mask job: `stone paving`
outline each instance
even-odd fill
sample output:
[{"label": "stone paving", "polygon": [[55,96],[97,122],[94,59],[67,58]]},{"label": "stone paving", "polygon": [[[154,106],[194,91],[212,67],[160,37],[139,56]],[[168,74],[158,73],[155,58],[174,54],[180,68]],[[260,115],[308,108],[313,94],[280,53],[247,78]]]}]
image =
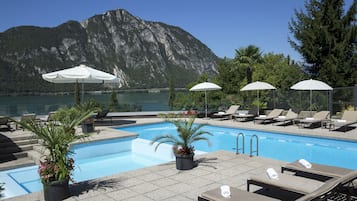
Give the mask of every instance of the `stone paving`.
[{"label": "stone paving", "polygon": [[[184,171],[180,171],[176,170],[174,162],[118,174],[85,182],[79,183],[71,187],[72,197],[65,199],[69,201],[75,200],[98,201],[108,200],[147,201],[157,200],[158,201],[175,201],[196,200],[199,194],[208,190],[219,187],[224,184],[246,190],[246,181],[251,175],[263,174],[268,167],[272,167],[277,170],[286,162],[260,157],[250,157],[246,155],[237,155],[231,152],[225,151],[218,151],[194,157],[200,161],[199,166],[192,170]],[[213,120],[197,119],[197,123],[208,123],[214,125],[236,127],[250,129],[289,133],[289,134],[308,135],[357,141],[357,133],[356,129],[345,132],[328,131],[328,129],[318,128],[314,129],[300,128],[293,125],[289,126],[263,125],[255,124],[252,122],[237,122],[230,120],[221,121]],[[42,192],[37,192],[26,195],[8,199],[7,200],[21,201],[30,200],[43,200]],[[155,118],[143,118],[139,119],[135,119],[138,124],[157,122],[162,120]],[[96,128],[105,130],[105,132],[111,133],[111,128]],[[100,139],[100,133],[95,138]],[[251,191],[257,190],[259,188],[253,188]]]}]

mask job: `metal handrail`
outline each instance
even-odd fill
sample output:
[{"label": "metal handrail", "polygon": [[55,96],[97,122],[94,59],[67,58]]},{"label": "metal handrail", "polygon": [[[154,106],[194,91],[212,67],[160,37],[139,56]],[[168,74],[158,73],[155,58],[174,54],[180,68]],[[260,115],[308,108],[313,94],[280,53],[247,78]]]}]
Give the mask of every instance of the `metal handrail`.
[{"label": "metal handrail", "polygon": [[[239,150],[242,150],[243,155],[244,153],[244,134],[243,133],[239,133],[238,135],[237,133],[236,142],[236,154],[238,155],[239,154]],[[239,148],[239,136],[242,136],[242,141],[243,139],[242,144],[242,148]]]},{"label": "metal handrail", "polygon": [[[250,157],[254,156],[253,155],[253,153],[256,153],[256,156],[258,156],[258,143],[259,139],[258,141],[258,136],[254,134],[254,135],[251,136],[250,141]],[[256,140],[256,149],[254,152],[252,149],[253,138],[257,139]]]}]

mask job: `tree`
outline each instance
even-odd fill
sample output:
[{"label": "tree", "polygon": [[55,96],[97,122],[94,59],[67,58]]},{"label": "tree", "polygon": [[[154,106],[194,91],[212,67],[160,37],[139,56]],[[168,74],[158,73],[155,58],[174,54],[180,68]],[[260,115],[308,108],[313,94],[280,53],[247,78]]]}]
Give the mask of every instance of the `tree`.
[{"label": "tree", "polygon": [[238,66],[240,65],[236,64],[235,60],[225,58],[223,59],[219,59],[217,63],[217,69],[219,73],[218,74],[217,79],[219,84],[222,88],[222,91],[227,94],[238,94],[241,87],[242,87],[241,84],[244,79],[246,76],[246,67]]},{"label": "tree", "polygon": [[169,81],[169,96],[168,105],[171,111],[172,109],[173,111],[174,105],[175,98],[176,98],[174,85],[172,77],[171,77]]},{"label": "tree", "polygon": [[296,18],[291,20],[289,24],[289,28],[296,40],[289,38],[289,42],[293,48],[299,52],[304,58],[307,63],[306,67],[312,78],[316,78],[324,81],[333,86],[343,86],[354,85],[357,78],[357,51],[356,47],[357,37],[356,19],[357,9],[357,1],[353,1],[351,6],[345,14],[343,8],[344,4],[344,0],[310,0],[305,3],[306,12],[295,10]]},{"label": "tree", "polygon": [[262,63],[257,65],[255,69],[255,74],[254,72],[253,80],[259,81],[263,81],[267,82],[271,84],[277,88],[283,90],[289,90],[291,86],[301,80],[305,79],[306,75],[302,71],[298,65],[294,64],[290,64],[290,59],[282,54],[277,54],[269,53],[262,56]]},{"label": "tree", "polygon": [[110,98],[109,107],[111,110],[114,110],[118,107],[119,103],[117,96],[116,90],[113,88],[112,91]]},{"label": "tree", "polygon": [[249,45],[248,47],[244,48],[239,48],[238,50],[234,50],[236,51],[235,59],[237,64],[242,66],[246,67],[247,82],[250,83],[252,82],[253,74],[253,69],[256,64],[261,62],[261,56],[262,54],[259,48],[253,45]]}]

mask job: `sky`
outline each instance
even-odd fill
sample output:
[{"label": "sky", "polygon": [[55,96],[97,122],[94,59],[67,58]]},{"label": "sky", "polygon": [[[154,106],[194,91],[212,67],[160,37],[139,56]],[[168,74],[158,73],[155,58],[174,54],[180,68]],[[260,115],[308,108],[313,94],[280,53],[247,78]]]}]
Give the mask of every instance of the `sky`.
[{"label": "sky", "polygon": [[[260,48],[263,53],[270,53],[290,55],[292,59],[299,61],[303,59],[290,45],[287,37],[294,38],[288,28],[288,24],[295,15],[294,10],[304,9],[304,0],[193,0],[56,0],[0,0],[0,33],[12,27],[26,25],[46,27],[55,27],[69,20],[75,20],[80,22],[88,18],[98,14],[102,14],[109,10],[124,9],[133,15],[144,20],[157,21],[180,27],[191,34],[210,48],[217,56],[222,57],[234,58],[236,49],[247,47],[249,45],[254,45]],[[350,6],[354,0],[345,0],[346,6]]]}]

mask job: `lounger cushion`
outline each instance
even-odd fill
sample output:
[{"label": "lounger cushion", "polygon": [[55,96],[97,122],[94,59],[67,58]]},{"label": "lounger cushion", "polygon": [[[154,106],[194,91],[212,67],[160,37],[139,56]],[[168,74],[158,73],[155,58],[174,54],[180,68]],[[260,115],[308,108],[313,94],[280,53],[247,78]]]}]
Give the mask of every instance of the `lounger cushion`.
[{"label": "lounger cushion", "polygon": [[334,166],[324,165],[320,164],[312,163],[312,167],[308,169],[306,168],[296,160],[294,162],[284,165],[284,168],[286,168],[298,171],[299,172],[303,172],[326,176],[331,177],[340,177],[349,173],[353,171],[353,170],[345,168],[342,168]]},{"label": "lounger cushion", "polygon": [[219,188],[217,188],[203,193],[199,196],[205,200],[214,201],[222,201],[233,200],[252,201],[276,201],[278,200],[270,197],[269,197],[246,191],[231,187],[230,189],[231,193],[231,198],[226,198],[222,196]]},{"label": "lounger cushion", "polygon": [[279,180],[271,179],[266,175],[268,174],[263,174],[259,176],[252,176],[250,180],[257,181],[261,183],[264,183],[265,186],[270,186],[290,191],[302,194],[307,194],[313,192],[324,184],[324,182],[319,181],[296,176],[294,176],[286,174],[280,174],[279,172]]}]

